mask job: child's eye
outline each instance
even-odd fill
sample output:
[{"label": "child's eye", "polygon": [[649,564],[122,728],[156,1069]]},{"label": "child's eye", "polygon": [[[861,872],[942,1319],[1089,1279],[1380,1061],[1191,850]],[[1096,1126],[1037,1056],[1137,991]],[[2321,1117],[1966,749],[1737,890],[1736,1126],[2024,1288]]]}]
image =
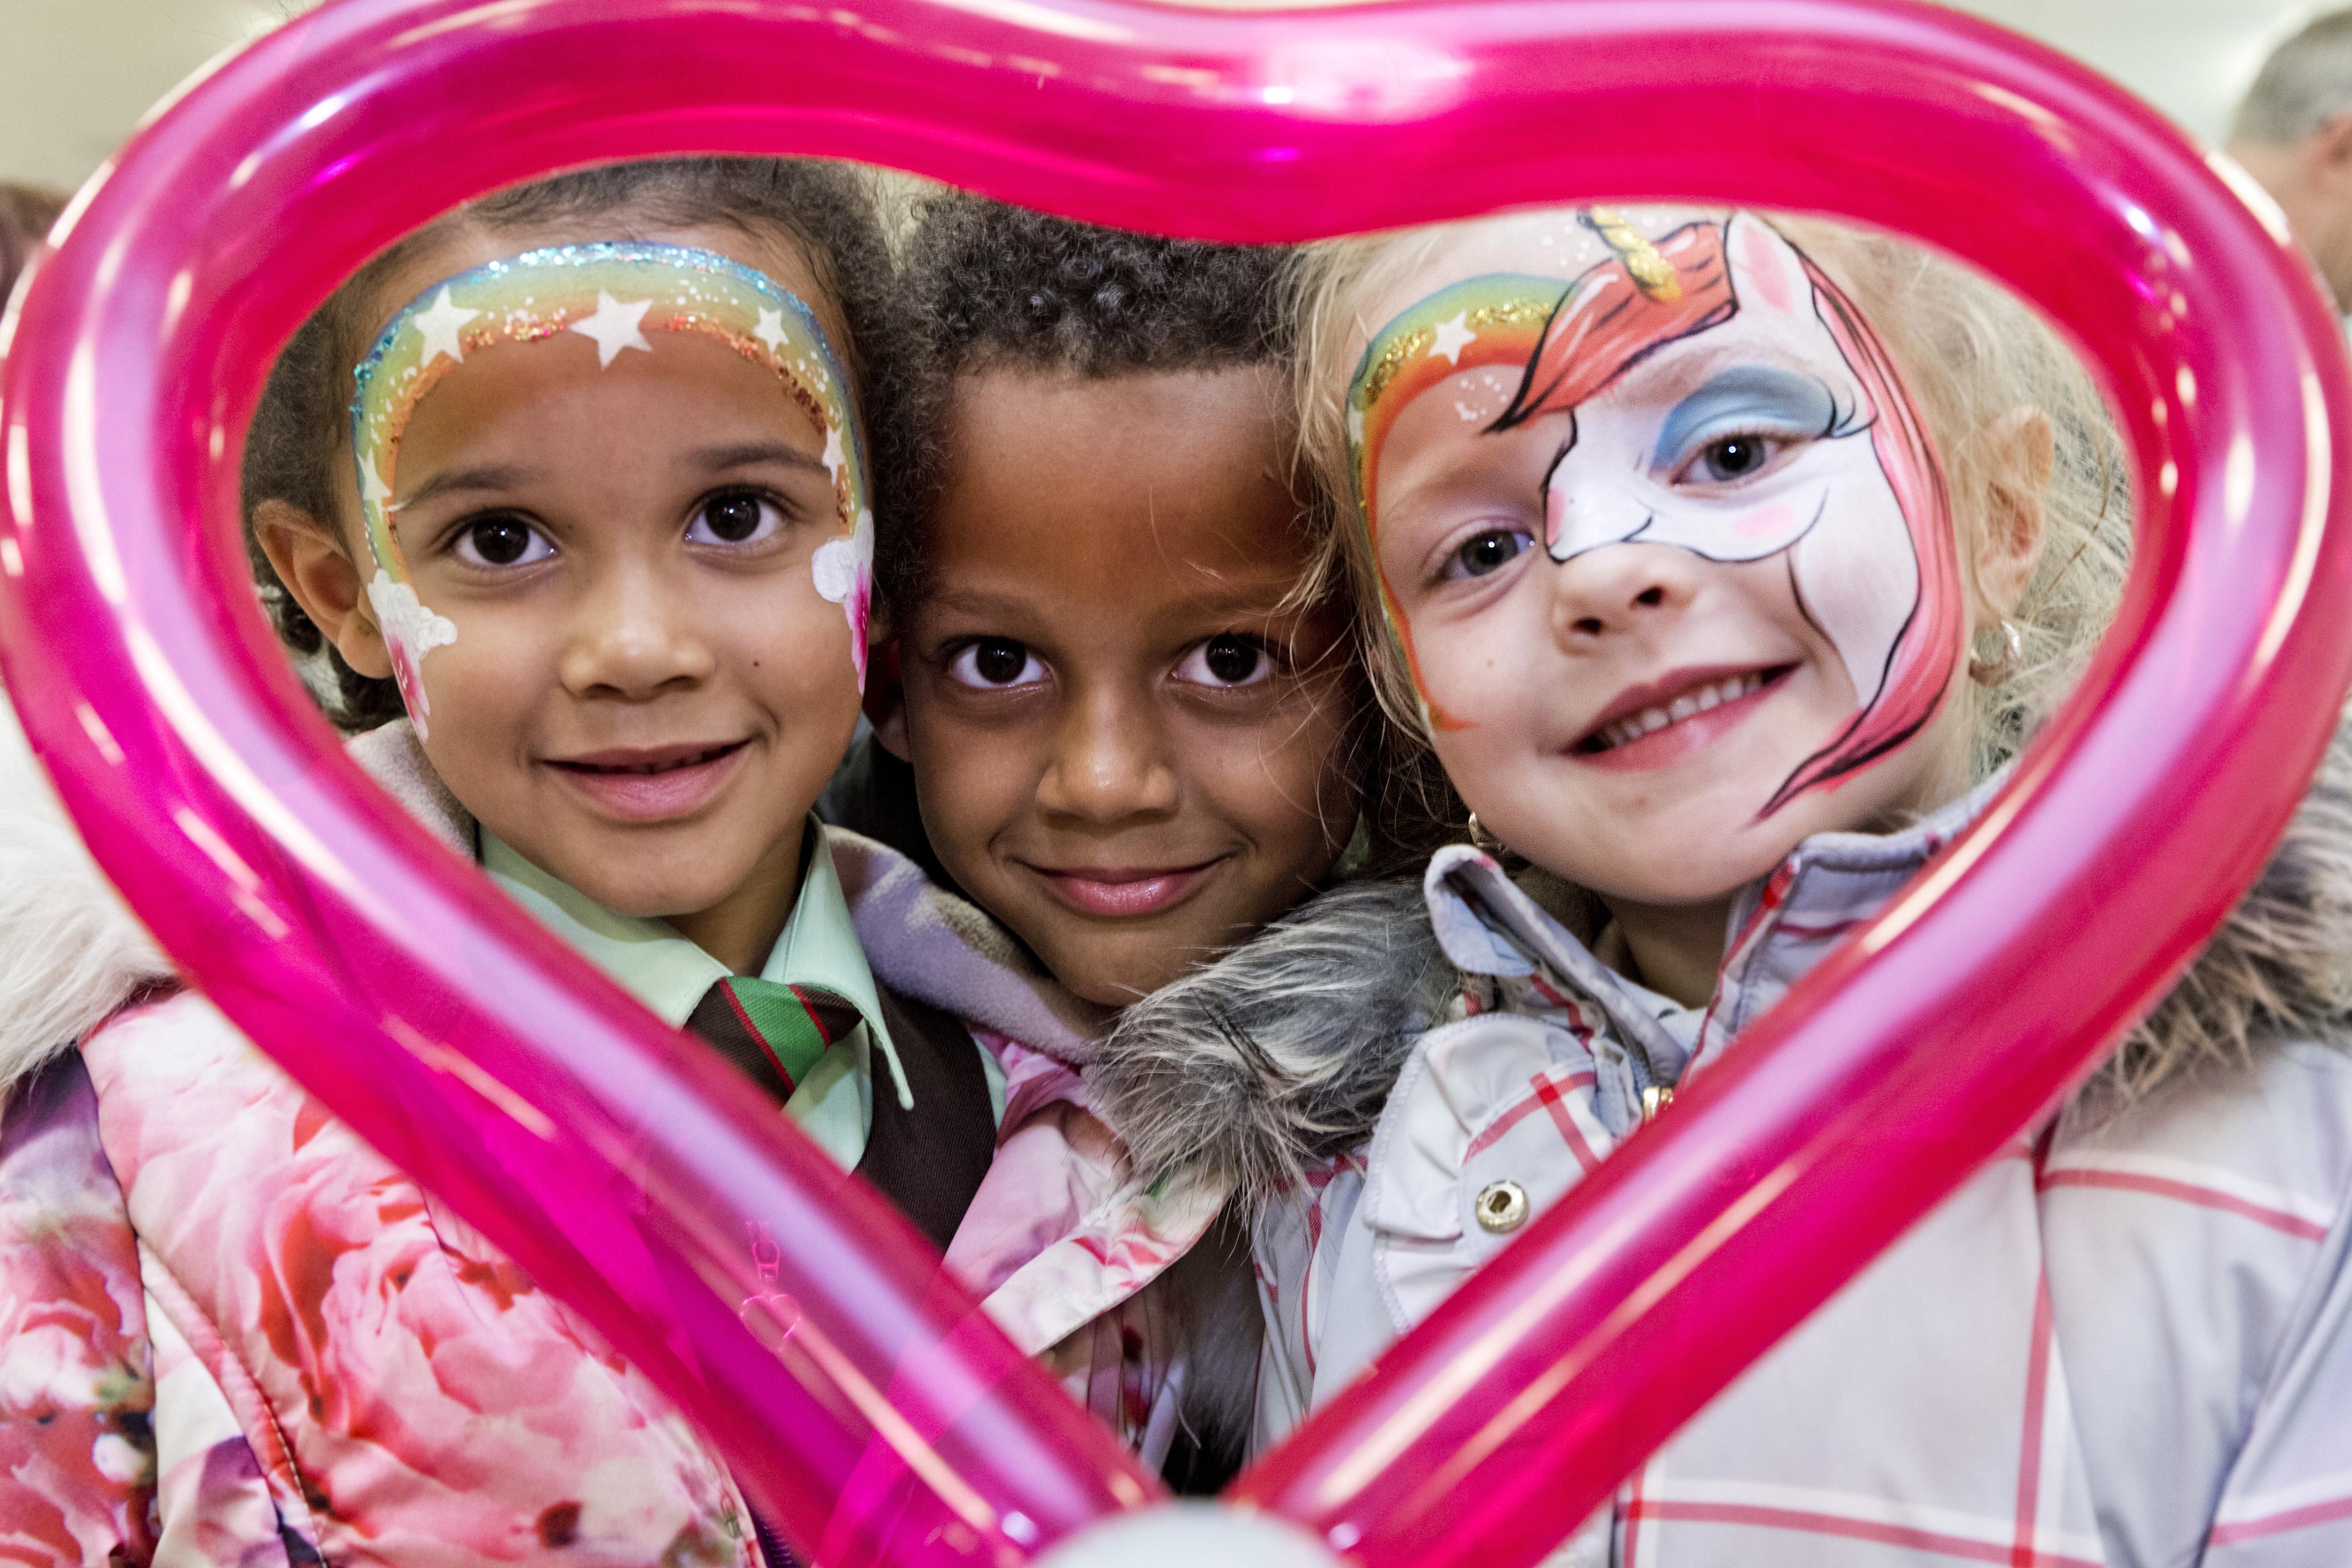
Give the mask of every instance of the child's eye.
[{"label": "child's eye", "polygon": [[1807,445],[1813,437],[1780,431],[1748,430],[1719,436],[1687,448],[1687,454],[1675,464],[1667,482],[1674,485],[1702,487],[1739,485],[1783,466],[1791,454]]},{"label": "child's eye", "polygon": [[552,556],[554,548],[542,533],[520,519],[509,516],[493,516],[475,520],[463,526],[453,544],[456,555],[469,565],[500,569],[531,563]]},{"label": "child's eye", "polygon": [[730,492],[710,498],[701,505],[688,531],[687,539],[695,543],[737,545],[761,542],[780,532],[786,521],[782,510],[774,501],[753,492]]},{"label": "child's eye", "polygon": [[1496,572],[1534,546],[1534,538],[1525,531],[1498,529],[1483,531],[1462,543],[1446,561],[1443,577],[1452,580],[1483,577]]},{"label": "child's eye", "polygon": [[1789,366],[1764,362],[1727,365],[1666,412],[1654,449],[1653,463],[1675,485],[1734,485],[1758,477],[1813,439],[1847,433],[1852,412],[1827,381]]},{"label": "child's eye", "polygon": [[1189,649],[1173,674],[1173,679],[1189,683],[1217,688],[1240,688],[1262,683],[1271,676],[1274,660],[1266,649],[1255,639],[1237,634],[1218,634]]},{"label": "child's eye", "polygon": [[982,638],[964,647],[950,663],[949,677],[964,686],[986,689],[1004,689],[1040,683],[1045,679],[1045,668],[1024,644],[1004,638]]},{"label": "child's eye", "polygon": [[1793,443],[1788,437],[1755,433],[1747,433],[1718,437],[1701,447],[1675,477],[1676,483],[1729,483],[1755,476],[1771,465],[1774,458]]}]

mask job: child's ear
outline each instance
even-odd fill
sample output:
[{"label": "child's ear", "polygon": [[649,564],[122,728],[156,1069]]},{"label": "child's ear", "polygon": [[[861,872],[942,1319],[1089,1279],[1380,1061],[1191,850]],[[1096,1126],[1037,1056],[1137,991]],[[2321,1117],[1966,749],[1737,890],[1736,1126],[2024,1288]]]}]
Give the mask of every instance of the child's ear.
[{"label": "child's ear", "polygon": [[2336,186],[2352,181],[2352,113],[2340,113],[2329,119],[2305,138],[2301,150],[2310,177],[2321,186]]},{"label": "child's ear", "polygon": [[877,622],[874,629],[876,636],[869,645],[867,677],[862,709],[884,749],[902,762],[911,761],[908,736],[900,645],[897,639],[887,635],[887,628]]},{"label": "child's ear", "polygon": [[389,654],[367,601],[360,572],[331,526],[285,500],[273,499],[260,502],[253,513],[253,530],[279,580],[325,638],[358,674],[373,679],[390,679],[393,672]]},{"label": "child's ear", "polygon": [[2037,405],[2021,405],[2000,416],[1985,433],[1989,459],[1985,498],[1986,511],[1975,574],[1979,589],[1994,612],[2004,617],[2016,611],[2032,580],[2047,539],[2046,497],[2054,465],[2054,431],[2048,415]]}]

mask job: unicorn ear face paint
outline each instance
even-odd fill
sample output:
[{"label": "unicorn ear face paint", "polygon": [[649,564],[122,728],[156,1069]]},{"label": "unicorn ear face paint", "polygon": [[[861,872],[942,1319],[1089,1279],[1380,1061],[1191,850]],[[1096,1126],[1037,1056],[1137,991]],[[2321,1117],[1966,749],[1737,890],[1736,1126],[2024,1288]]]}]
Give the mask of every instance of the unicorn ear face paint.
[{"label": "unicorn ear face paint", "polygon": [[389,287],[415,300],[392,320],[361,374],[353,425],[359,505],[342,519],[430,763],[450,791],[489,833],[556,878],[618,913],[667,917],[697,941],[769,930],[796,887],[807,811],[847,745],[858,709],[872,525],[851,385],[821,326],[838,318],[807,262],[786,240],[688,228],[666,233],[688,244],[563,244],[494,259],[496,237],[459,229]]},{"label": "unicorn ear face paint", "polygon": [[1750,216],[1593,211],[1484,224],[1412,286],[1427,289],[1373,338],[1348,396],[1359,493],[1393,630],[1450,773],[1484,822],[1547,868],[1607,890],[1671,901],[1717,895],[1766,868],[1807,832],[1860,826],[1915,786],[1938,748],[1912,742],[1933,726],[1958,668],[1964,616],[1949,509],[1930,441],[1885,350],[1835,284],[1767,222]]}]

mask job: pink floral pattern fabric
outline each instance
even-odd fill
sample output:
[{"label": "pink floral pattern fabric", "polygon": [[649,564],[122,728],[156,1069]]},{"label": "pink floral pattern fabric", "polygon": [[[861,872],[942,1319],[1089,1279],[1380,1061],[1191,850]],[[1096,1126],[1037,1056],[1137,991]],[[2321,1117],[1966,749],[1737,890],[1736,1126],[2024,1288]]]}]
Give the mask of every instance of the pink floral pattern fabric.
[{"label": "pink floral pattern fabric", "polygon": [[945,1260],[1019,1347],[1038,1355],[1070,1392],[1154,1468],[1166,1459],[1177,1430],[1184,1349],[1152,1284],[1204,1234],[1221,1206],[1216,1194],[1189,1194],[1180,1202],[1164,1201],[1135,1181],[1124,1146],[1099,1115],[1091,1088],[1070,1065],[994,1031],[975,1026],[973,1033],[1006,1073],[1005,1107],[994,1161]]},{"label": "pink floral pattern fabric", "polygon": [[[587,1564],[761,1565],[752,1520],[722,1465],[661,1395],[499,1251],[359,1140],[198,997],[184,994],[120,1014],[45,1076],[16,1089],[0,1156],[0,1563],[383,1564],[422,1568],[560,1559]],[[1154,1464],[1173,1440],[1180,1383],[1164,1310],[1143,1288],[1200,1236],[1215,1208],[1171,1210],[1137,1187],[1080,1075],[1058,1060],[983,1030],[1009,1075],[1000,1156],[950,1258],[1009,1332]]]},{"label": "pink floral pattern fabric", "polygon": [[68,1058],[16,1088],[0,1121],[0,1563],[37,1566],[101,1562],[118,1554],[142,1562],[152,1550],[155,1453],[151,1421],[155,1391],[146,1353],[144,1308],[135,1247],[124,1219],[121,1193],[99,1143],[96,1100],[79,1066]]},{"label": "pink floral pattern fabric", "polygon": [[[543,1560],[588,1563],[759,1564],[748,1514],[719,1463],[654,1389],[478,1237],[459,1226],[262,1057],[201,999],[185,995],[121,1015],[84,1045],[100,1135],[142,1250],[124,1277],[135,1310],[142,1280],[157,1309],[160,1378],[216,1396],[235,1426],[214,1442],[180,1443],[165,1481],[175,1531],[209,1561],[401,1564],[404,1568]],[[110,1550],[94,1536],[60,1561],[148,1560],[148,1539],[126,1527]],[[13,1288],[10,1301],[40,1302],[56,1293]],[[11,1373],[25,1357],[12,1341],[5,1360]]]}]

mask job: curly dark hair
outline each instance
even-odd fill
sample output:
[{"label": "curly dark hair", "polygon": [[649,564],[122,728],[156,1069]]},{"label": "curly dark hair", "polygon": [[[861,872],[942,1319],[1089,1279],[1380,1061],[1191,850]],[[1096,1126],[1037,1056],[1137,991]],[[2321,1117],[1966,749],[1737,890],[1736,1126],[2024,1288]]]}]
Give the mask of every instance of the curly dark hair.
[{"label": "curly dark hair", "polygon": [[0,305],[4,305],[36,247],[39,246],[68,204],[66,194],[47,187],[0,182]]},{"label": "curly dark hair", "polygon": [[696,157],[616,164],[554,176],[482,197],[385,250],[352,277],[299,329],[278,359],[256,413],[242,459],[241,489],[248,554],[264,605],[281,640],[300,655],[326,650],[336,682],[328,715],[345,731],[366,730],[402,715],[395,683],[361,676],[344,662],[287,591],[259,547],[252,519],[262,501],[279,500],[323,521],[335,516],[335,497],[356,482],[348,469],[347,425],[355,366],[367,349],[375,294],[387,276],[454,225],[468,225],[497,234],[555,223],[600,223],[617,239],[631,228],[725,225],[749,234],[782,237],[804,257],[820,283],[838,300],[851,341],[837,346],[858,385],[874,472],[887,476],[904,462],[891,305],[893,270],[868,177],[847,165],[804,160]]},{"label": "curly dark hair", "polygon": [[945,486],[945,426],[957,377],[997,368],[1066,369],[1094,377],[1284,363],[1289,349],[1288,320],[1278,286],[1287,250],[1171,239],[1086,225],[961,193],[945,193],[919,205],[900,271],[899,303],[907,444],[898,471],[885,484],[891,504],[877,509],[877,589],[886,605],[908,608],[929,590],[922,533]]}]

